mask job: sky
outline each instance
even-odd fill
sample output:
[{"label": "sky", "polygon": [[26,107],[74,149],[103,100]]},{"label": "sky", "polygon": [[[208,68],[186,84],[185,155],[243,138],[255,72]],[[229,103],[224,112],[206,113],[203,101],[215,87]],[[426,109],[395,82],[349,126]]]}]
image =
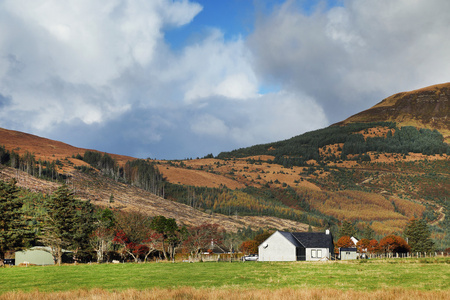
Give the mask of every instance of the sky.
[{"label": "sky", "polygon": [[282,140],[310,131],[326,127],[374,105],[392,94],[450,81],[450,0],[329,0],[319,1],[297,0],[80,0],[0,0],[0,127],[34,134],[80,147],[141,158],[174,159],[194,158],[258,144]]}]

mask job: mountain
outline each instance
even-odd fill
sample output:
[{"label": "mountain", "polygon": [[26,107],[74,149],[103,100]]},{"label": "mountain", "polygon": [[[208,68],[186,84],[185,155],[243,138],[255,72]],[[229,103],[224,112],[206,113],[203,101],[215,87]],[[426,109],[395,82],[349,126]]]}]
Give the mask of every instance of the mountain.
[{"label": "mountain", "polygon": [[[339,226],[345,219],[353,224],[359,236],[380,236],[392,233],[400,234],[410,217],[425,218],[431,227],[436,245],[443,249],[450,246],[450,223],[447,217],[450,207],[450,147],[445,141],[449,139],[448,102],[450,84],[441,84],[414,91],[401,93],[388,97],[373,107],[332,126],[303,134],[286,140],[239,149],[203,159],[165,161],[145,160],[77,148],[66,144],[10,130],[0,129],[0,145],[5,146],[3,150],[21,154],[15,160],[15,170],[10,162],[0,168],[0,179],[17,177],[20,185],[29,189],[46,193],[53,191],[58,184],[55,179],[64,180],[74,188],[77,196],[101,206],[110,206],[117,209],[141,211],[150,215],[165,215],[185,224],[198,224],[204,222],[217,222],[232,232],[242,227],[305,230],[310,226],[320,229],[329,228],[337,235]],[[164,179],[156,189],[148,189],[145,182],[129,182],[129,176],[125,175],[127,168],[137,170],[142,167],[155,169]],[[37,178],[44,165],[53,170],[49,179]],[[113,161],[111,166],[105,166],[101,161]],[[60,173],[61,177],[53,177],[54,172]]]},{"label": "mountain", "polygon": [[450,120],[449,116],[450,108],[450,83],[443,83],[408,92],[398,93],[387,98],[371,108],[352,116],[338,124],[341,125],[352,123],[388,121],[397,123],[400,126],[413,126],[421,128],[436,129],[442,133],[447,143],[450,142]]},{"label": "mountain", "polygon": [[[270,216],[228,216],[221,214],[206,213],[190,206],[165,199],[152,193],[128,184],[121,183],[102,175],[99,171],[85,173],[80,171],[77,167],[90,166],[85,161],[75,158],[79,154],[83,155],[87,151],[96,151],[76,147],[60,142],[21,132],[0,128],[0,146],[9,152],[19,153],[23,162],[15,168],[0,164],[0,180],[8,181],[14,177],[18,181],[17,185],[33,192],[48,194],[56,190],[61,183],[54,180],[45,180],[27,173],[24,159],[29,152],[36,160],[58,162],[57,167],[58,173],[63,174],[66,182],[75,192],[75,196],[83,200],[90,200],[93,204],[103,207],[110,207],[114,209],[137,211],[153,216],[162,215],[175,219],[181,223],[188,225],[205,223],[218,223],[228,231],[235,231],[240,228],[248,227],[259,228],[296,228],[300,230],[306,230],[309,225],[298,222]],[[113,154],[108,154],[121,165],[136,158]],[[0,158],[5,153],[0,150]],[[115,199],[111,203],[111,196]]]}]

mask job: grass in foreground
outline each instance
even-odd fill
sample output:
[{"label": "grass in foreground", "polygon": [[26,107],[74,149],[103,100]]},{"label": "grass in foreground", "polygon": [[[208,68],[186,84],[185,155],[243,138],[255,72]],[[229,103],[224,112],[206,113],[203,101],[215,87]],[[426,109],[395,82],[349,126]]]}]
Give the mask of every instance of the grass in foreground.
[{"label": "grass in foreground", "polygon": [[[58,292],[66,292],[70,295],[81,293],[87,293],[80,298],[94,299],[102,296],[88,296],[89,294],[106,293],[119,299],[129,298],[126,293],[136,293],[143,296],[139,299],[149,298],[153,294],[163,293],[166,299],[174,298],[215,299],[253,295],[259,299],[275,293],[290,295],[306,292],[312,295],[318,291],[325,296],[327,291],[345,296],[355,293],[361,296],[384,292],[388,292],[398,298],[403,294],[420,293],[426,298],[430,295],[435,295],[431,298],[444,299],[450,297],[450,257],[439,259],[398,259],[379,261],[334,262],[322,263],[297,262],[289,263],[196,263],[192,264],[182,263],[172,263],[80,265],[5,268],[0,270],[0,297],[6,299],[32,299],[31,295],[38,292],[45,292],[46,297],[76,299]],[[176,293],[187,293],[182,298]],[[212,298],[202,295],[217,294]]]},{"label": "grass in foreground", "polygon": [[136,300],[145,299],[153,300],[168,299],[199,299],[206,300],[225,299],[229,300],[238,299],[248,300],[253,299],[265,299],[269,300],[276,299],[292,300],[297,299],[323,299],[327,300],[344,299],[348,299],[407,300],[415,299],[428,300],[447,300],[450,296],[450,291],[424,291],[397,289],[370,291],[346,291],[331,289],[289,289],[289,288],[273,290],[261,289],[240,289],[236,290],[220,289],[196,289],[188,287],[174,289],[154,289],[142,291],[136,290],[116,291],[114,292],[97,289],[91,290],[80,290],[60,292],[45,293],[41,292],[32,292],[28,293],[20,292],[9,292],[0,296],[1,300],[27,300],[46,299],[57,300],[64,299],[68,300],[73,299],[90,299],[94,300],[105,299],[111,300],[118,299],[132,299]]}]

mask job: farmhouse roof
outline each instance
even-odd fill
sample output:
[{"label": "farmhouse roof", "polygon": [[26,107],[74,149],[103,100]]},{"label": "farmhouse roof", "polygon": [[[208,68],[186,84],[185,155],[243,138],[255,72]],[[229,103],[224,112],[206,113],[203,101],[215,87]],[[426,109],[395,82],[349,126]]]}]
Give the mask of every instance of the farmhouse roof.
[{"label": "farmhouse roof", "polygon": [[352,252],[356,252],[357,250],[357,248],[353,247],[352,248],[348,247],[346,248],[339,248],[340,251],[343,252],[341,251]]},{"label": "farmhouse roof", "polygon": [[322,233],[318,232],[283,232],[279,232],[296,247],[311,248],[329,248],[331,243],[333,243],[333,239],[331,234]]}]

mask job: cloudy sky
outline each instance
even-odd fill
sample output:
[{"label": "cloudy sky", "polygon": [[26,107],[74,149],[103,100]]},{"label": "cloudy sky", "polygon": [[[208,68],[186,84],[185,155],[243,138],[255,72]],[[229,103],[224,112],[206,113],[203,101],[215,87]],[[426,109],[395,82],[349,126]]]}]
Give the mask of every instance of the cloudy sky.
[{"label": "cloudy sky", "polygon": [[0,0],[0,127],[22,131],[65,142],[75,146],[144,158],[175,159],[193,158],[257,144],[281,140],[309,131],[325,127],[370,107],[394,93],[450,81],[450,0],[332,0],[327,1],[287,0],[64,0]]}]

